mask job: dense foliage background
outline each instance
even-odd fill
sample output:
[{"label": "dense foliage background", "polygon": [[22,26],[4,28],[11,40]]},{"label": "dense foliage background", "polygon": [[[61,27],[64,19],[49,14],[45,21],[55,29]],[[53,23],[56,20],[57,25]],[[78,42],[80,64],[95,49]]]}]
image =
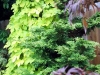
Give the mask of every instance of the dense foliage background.
[{"label": "dense foliage background", "polygon": [[[5,48],[8,48],[10,56],[8,63],[6,67],[7,67],[5,74],[6,75],[50,75],[50,74],[53,70],[57,70],[57,69],[67,65],[75,67],[79,67],[84,68],[85,65],[86,69],[91,69],[91,63],[90,65],[89,60],[92,60],[95,56],[95,52],[94,52],[96,44],[97,46],[98,44],[98,43],[91,41],[85,40],[82,38],[81,38],[84,33],[84,31],[82,25],[81,20],[77,19],[74,20],[74,25],[71,26],[68,22],[68,15],[67,11],[65,15],[63,12],[64,12],[65,5],[63,4],[67,3],[67,0],[28,0],[24,1],[20,0],[16,0],[16,3],[12,5],[13,13],[15,13],[11,16],[9,26],[8,24],[7,28],[10,29],[10,34],[7,42],[5,46]],[[98,27],[100,23],[99,21],[100,19],[100,13],[95,14],[90,20],[88,20],[89,25],[88,32],[96,26]],[[98,67],[92,66],[94,68],[96,68],[92,70],[97,70]]]},{"label": "dense foliage background", "polygon": [[6,68],[6,66],[8,59],[9,56],[7,52],[8,52],[7,49],[5,49],[3,48],[7,40],[8,34],[9,33],[5,30],[0,30],[0,74],[3,75],[4,72]]},{"label": "dense foliage background", "polygon": [[9,57],[8,50],[4,48],[5,43],[7,42],[7,39],[9,35],[9,31],[7,30],[5,30],[5,23],[3,27],[3,25],[4,21],[10,19],[10,16],[13,14],[11,8],[12,4],[16,1],[14,0],[0,0],[0,75],[3,75],[5,71],[6,67]]}]

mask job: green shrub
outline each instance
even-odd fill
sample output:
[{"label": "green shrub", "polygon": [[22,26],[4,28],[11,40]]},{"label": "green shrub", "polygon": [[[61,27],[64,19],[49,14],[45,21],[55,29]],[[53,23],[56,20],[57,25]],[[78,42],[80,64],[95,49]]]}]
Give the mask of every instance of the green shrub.
[{"label": "green shrub", "polygon": [[5,44],[7,40],[8,34],[9,33],[5,30],[0,30],[0,75],[2,75],[3,74],[5,69],[6,69],[6,65],[8,60],[8,51],[2,47],[5,45]]}]

